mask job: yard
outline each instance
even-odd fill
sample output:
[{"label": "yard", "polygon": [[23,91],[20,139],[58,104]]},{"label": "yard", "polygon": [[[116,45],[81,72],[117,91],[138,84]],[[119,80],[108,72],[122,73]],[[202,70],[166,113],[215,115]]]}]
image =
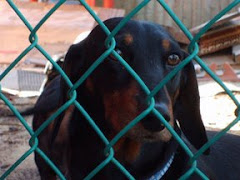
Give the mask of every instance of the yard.
[{"label": "yard", "polygon": [[[59,54],[65,53],[70,46],[79,34],[89,32],[96,24],[91,16],[82,7],[73,5],[62,6],[43,26],[37,33],[39,37],[39,44],[52,56]],[[31,137],[17,118],[13,116],[8,116],[11,112],[2,100],[0,103],[0,176],[18,160],[29,148],[28,142]],[[236,118],[234,113],[236,106],[226,93],[214,81],[210,80],[204,81],[199,78],[199,87],[201,99],[201,112],[204,123],[208,130],[220,130],[224,128]],[[12,10],[5,1],[0,1],[0,14],[1,18],[0,23],[1,40],[0,45],[0,73],[27,47],[31,44],[28,41],[29,31]],[[218,6],[212,5],[208,7],[211,1],[207,0],[199,4],[200,1],[195,0],[188,4],[186,0],[178,0],[181,6],[177,6],[171,1],[167,1],[188,28],[192,28],[210,19],[218,12],[230,2],[226,0],[217,1]],[[215,62],[218,66],[227,61],[234,69],[237,81],[225,83],[234,94],[239,101],[240,99],[239,62],[233,59],[231,48],[233,43],[221,54],[208,54],[202,58],[209,65]],[[44,67],[47,61],[46,58],[35,49],[33,49],[18,63],[14,70],[33,71],[43,74]],[[157,22],[166,26],[176,28],[176,26],[167,14],[158,5],[156,8],[156,2],[151,1],[147,8],[142,11],[134,18],[139,19],[144,19]],[[21,180],[30,179],[35,180],[39,179],[38,171],[34,162],[34,157],[31,153],[7,178],[9,180]],[[19,8],[31,23],[34,27],[39,21],[53,6],[53,4],[49,5],[43,4],[26,4],[16,1]],[[94,8],[94,10],[103,20],[111,17],[122,16],[127,13],[141,1],[135,0],[131,4],[117,2],[115,7],[123,9],[114,9]],[[7,97],[20,112],[29,107],[33,106],[38,97],[21,97],[12,95],[5,93]],[[240,135],[240,123],[237,123],[229,132]],[[26,116],[24,120],[31,126],[32,120],[32,116]],[[1,86],[6,83],[10,84],[14,82],[11,78],[1,82]],[[160,19],[154,15],[149,14],[162,14]],[[201,11],[207,7],[207,14]],[[180,11],[178,7],[185,11]],[[190,16],[195,12],[194,16]]]}]

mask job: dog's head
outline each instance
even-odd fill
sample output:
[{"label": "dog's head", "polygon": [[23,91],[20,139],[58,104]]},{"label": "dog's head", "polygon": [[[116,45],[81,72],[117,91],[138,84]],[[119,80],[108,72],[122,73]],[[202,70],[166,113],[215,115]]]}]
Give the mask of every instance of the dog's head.
[{"label": "dog's head", "polygon": [[[186,53],[180,49],[178,44],[161,26],[151,23],[140,21],[135,21],[131,20],[115,35],[116,45],[116,51],[132,68],[139,76],[150,90],[150,91],[171,71],[182,61],[186,58]],[[148,107],[147,96],[135,79],[130,74],[120,62],[111,53],[94,71],[79,88],[85,91],[78,91],[78,100],[81,104],[82,98],[91,97],[92,106],[98,106],[100,103],[103,108],[105,120],[112,126],[112,134],[116,134]],[[199,107],[199,95],[194,67],[192,62],[187,65],[170,80],[155,96],[155,107],[170,124],[172,127],[176,126],[175,120],[178,120],[182,130],[188,139],[196,148],[200,148],[207,140],[205,129],[202,122]],[[75,83],[83,74],[106,50],[104,43],[107,37],[104,31],[98,25],[90,34],[87,38],[78,44],[71,46],[66,56],[64,68],[71,81]],[[127,136],[138,141],[160,141],[167,142],[172,138],[169,132],[153,114],[149,114],[129,131],[126,135]],[[121,18],[116,18],[105,21],[105,25],[111,30],[121,21]]]}]

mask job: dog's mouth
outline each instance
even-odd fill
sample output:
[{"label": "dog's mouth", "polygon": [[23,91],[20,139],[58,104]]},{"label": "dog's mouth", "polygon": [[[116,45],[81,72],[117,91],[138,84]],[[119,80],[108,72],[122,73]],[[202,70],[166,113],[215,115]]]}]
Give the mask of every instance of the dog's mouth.
[{"label": "dog's mouth", "polygon": [[[168,130],[163,124],[160,119],[159,120],[156,116],[148,114],[150,115],[148,115],[143,119],[131,128],[126,134],[127,137],[138,142],[155,142],[159,141],[166,142],[170,140],[172,136],[170,132]],[[119,133],[125,127],[134,119],[135,113],[134,116],[129,115],[126,111],[121,111],[121,113],[118,113],[111,115],[108,121],[111,122],[113,130],[115,133]],[[165,118],[169,123],[173,128],[173,117],[168,120]]]},{"label": "dog's mouth", "polygon": [[147,142],[160,142],[158,141],[164,142],[168,142],[171,138],[172,136],[170,132],[164,127],[163,128],[161,131],[156,132],[152,132],[147,130],[140,126],[136,127],[135,127],[129,131],[126,135],[129,138],[135,140],[135,141],[144,143]]},{"label": "dog's mouth", "polygon": [[154,141],[152,142],[157,141],[156,135],[152,134],[149,134],[142,137],[142,139],[146,142],[151,142]]},{"label": "dog's mouth", "polygon": [[[159,118],[152,114],[149,114],[137,124],[129,131],[127,135],[128,137],[136,140],[142,142],[155,142],[159,141],[166,142],[170,140],[172,136],[168,129],[166,128]],[[163,116],[165,120],[169,123],[170,126],[174,127],[174,121],[172,116],[166,117],[168,116]]]},{"label": "dog's mouth", "polygon": [[[170,140],[172,136],[171,134],[166,127],[162,124],[160,120],[156,118],[154,119],[145,118],[131,128],[126,134],[126,138],[127,137],[138,142],[155,142],[159,141],[166,142]],[[119,118],[119,122],[124,123],[120,125],[113,123],[112,124],[114,125],[113,128],[116,133],[119,133],[130,121],[125,118]],[[173,120],[172,120],[169,122],[172,127],[173,127]],[[111,120],[109,121],[113,122],[117,122],[115,121]]]}]

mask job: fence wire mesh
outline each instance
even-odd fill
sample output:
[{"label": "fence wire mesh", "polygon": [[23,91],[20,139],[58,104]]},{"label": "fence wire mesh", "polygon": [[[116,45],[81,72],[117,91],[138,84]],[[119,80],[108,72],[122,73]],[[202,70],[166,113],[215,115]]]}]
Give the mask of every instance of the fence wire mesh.
[{"label": "fence wire mesh", "polygon": [[[7,0],[8,3],[28,29],[30,33],[29,38],[30,45],[12,62],[0,76],[0,81],[18,64],[20,60],[34,48],[38,49],[39,52],[44,55],[47,60],[56,68],[71,90],[69,92],[69,100],[63,105],[52,115],[34,132],[21,115],[1,91],[1,83],[0,86],[0,97],[16,116],[31,136],[29,143],[30,149],[22,155],[0,178],[2,180],[8,177],[11,172],[19,165],[31,154],[35,151],[37,153],[41,156],[56,173],[60,179],[64,180],[65,178],[62,173],[38,146],[38,136],[49,124],[71,105],[74,105],[86,118],[89,123],[99,136],[106,146],[105,151],[106,159],[102,162],[85,177],[86,180],[91,179],[108,164],[112,163],[129,179],[135,179],[120,163],[114,156],[114,151],[113,147],[124,134],[150,113],[153,113],[166,127],[191,159],[191,168],[179,179],[186,179],[196,172],[202,179],[209,179],[206,175],[197,168],[197,161],[200,155],[208,148],[217,141],[232,127],[239,121],[240,115],[213,138],[208,141],[195,155],[163,117],[154,107],[155,102],[154,98],[155,94],[185,66],[194,59],[226,92],[235,104],[238,110],[240,103],[229,89],[225,85],[218,76],[215,75],[201,59],[198,55],[199,48],[197,42],[206,31],[220,18],[233,8],[239,4],[240,0],[235,0],[212,19],[193,37],[189,31],[180,20],[164,0],[157,0],[159,4],[163,7],[188,38],[190,42],[188,49],[189,56],[184,60],[174,69],[173,69],[151,92],[138,75],[115,50],[116,43],[114,37],[130,19],[150,2],[150,0],[143,0],[111,31],[109,30],[101,20],[84,0],[79,0],[80,2],[108,36],[105,42],[107,49],[90,67],[74,85],[61,68],[51,57],[46,50],[39,45],[37,33],[41,27],[49,18],[66,0],[59,0],[56,4],[39,22],[35,27],[32,27],[28,20],[24,16],[12,0]],[[77,95],[76,90],[86,79],[110,54],[116,57],[127,70],[137,81],[148,96],[149,103],[149,107],[133,120],[110,141],[106,138],[94,121],[80,104],[76,100]]]}]

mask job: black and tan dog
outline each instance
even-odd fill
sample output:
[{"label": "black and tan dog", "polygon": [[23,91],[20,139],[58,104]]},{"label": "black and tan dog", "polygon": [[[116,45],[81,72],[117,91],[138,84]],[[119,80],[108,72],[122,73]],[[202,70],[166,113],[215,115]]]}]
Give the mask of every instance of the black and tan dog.
[{"label": "black and tan dog", "polygon": [[[110,55],[77,89],[77,100],[89,114],[107,138],[111,140],[118,132],[148,107],[147,96],[137,82],[114,56]],[[169,132],[153,114],[149,114],[122,137],[114,147],[115,157],[136,179],[177,179],[189,168],[187,156]],[[75,180],[83,179],[106,158],[104,151],[105,145],[78,109],[71,105],[55,123],[50,124],[39,136],[39,146],[61,170],[68,179]],[[151,90],[186,57],[186,53],[182,51],[176,42],[161,26],[147,22],[130,20],[115,36],[116,42],[116,50],[137,73],[147,86]],[[192,62],[187,65],[155,95],[155,107],[179,134],[183,133],[193,146],[198,149],[208,141],[202,121],[199,108],[200,103],[196,77]],[[63,69],[74,84],[106,49],[104,43],[107,37],[101,28],[97,26],[86,39],[78,44],[71,46],[66,56]],[[34,131],[68,99],[68,88],[59,75],[44,90],[35,107],[33,125]],[[107,180],[127,179],[122,172],[111,162],[92,179]],[[48,180],[56,179],[56,175],[40,156],[36,152],[35,159],[42,179]],[[122,18],[116,18],[105,21],[106,26],[111,30],[120,22]],[[210,176],[212,172],[208,170],[207,165],[203,163],[205,172]],[[53,134],[57,128],[57,132],[55,139],[51,141]]]}]

